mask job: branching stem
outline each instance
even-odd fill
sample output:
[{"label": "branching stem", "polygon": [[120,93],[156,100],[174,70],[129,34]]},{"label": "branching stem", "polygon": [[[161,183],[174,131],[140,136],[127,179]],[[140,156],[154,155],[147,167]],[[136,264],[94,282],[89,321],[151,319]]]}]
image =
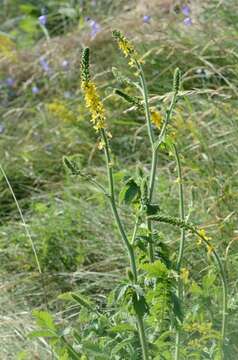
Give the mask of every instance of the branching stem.
[{"label": "branching stem", "polygon": [[[101,134],[104,145],[104,149],[105,153],[107,169],[108,173],[109,191],[109,199],[114,217],[116,223],[121,236],[125,245],[127,249],[134,280],[134,283],[137,283],[138,277],[137,270],[133,245],[130,243],[126,234],[117,209],[115,198],[114,186],[114,182],[112,168],[112,164],[111,160],[109,144],[107,136],[104,130],[105,129],[101,129]],[[143,317],[138,315],[137,316],[137,321],[140,340],[144,360],[149,360],[148,346],[146,338]],[[136,229],[135,232],[136,234]]]}]

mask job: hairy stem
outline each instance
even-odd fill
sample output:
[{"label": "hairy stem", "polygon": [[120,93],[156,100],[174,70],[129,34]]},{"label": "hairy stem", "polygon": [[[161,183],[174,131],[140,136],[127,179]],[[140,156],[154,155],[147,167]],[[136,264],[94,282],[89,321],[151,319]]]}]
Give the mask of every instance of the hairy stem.
[{"label": "hairy stem", "polygon": [[[176,160],[178,174],[179,190],[179,200],[180,216],[183,221],[185,221],[185,217],[184,200],[182,176],[181,165],[179,155],[177,148],[175,144],[173,144],[173,147]],[[180,241],[178,259],[177,258],[176,269],[178,273],[179,275],[182,263],[184,250],[185,238],[185,229],[181,227],[181,237]],[[176,332],[175,353],[175,360],[179,360],[180,356],[180,350],[181,330],[179,325],[178,328]],[[180,301],[181,303],[182,301],[183,285],[181,280],[179,276],[178,278],[178,282],[177,295]]]},{"label": "hairy stem", "polygon": [[[149,204],[152,200],[154,188],[156,171],[157,161],[157,151],[154,151],[154,146],[155,138],[152,127],[150,113],[148,98],[148,91],[146,82],[143,70],[141,65],[137,63],[139,73],[141,86],[141,90],[144,102],[144,108],[147,126],[148,134],[151,146],[152,152],[152,159],[150,175],[149,188]],[[148,247],[148,253],[150,261],[150,262],[154,262],[154,248],[152,238],[152,224],[150,220],[147,220],[147,226],[149,234],[150,239]]]},{"label": "hairy stem", "polygon": [[[131,270],[133,274],[134,281],[136,284],[138,278],[134,250],[132,245],[129,241],[126,234],[119,215],[118,212],[115,199],[114,184],[110,151],[108,140],[107,136],[104,130],[105,129],[101,129],[101,134],[104,144],[104,148],[106,160],[107,169],[108,173],[109,191],[109,198],[114,218],[121,236],[125,245],[127,249],[129,258],[130,260]],[[137,315],[137,321],[140,340],[141,345],[143,354],[143,359],[148,360],[149,358],[148,351],[148,347],[145,333],[143,317]]]}]

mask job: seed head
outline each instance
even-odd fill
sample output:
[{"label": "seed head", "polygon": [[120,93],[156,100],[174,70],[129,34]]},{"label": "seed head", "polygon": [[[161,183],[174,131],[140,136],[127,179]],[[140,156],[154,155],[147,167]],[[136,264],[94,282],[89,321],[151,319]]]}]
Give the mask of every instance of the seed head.
[{"label": "seed head", "polygon": [[90,79],[89,64],[90,56],[90,52],[89,48],[84,48],[82,53],[81,64],[81,73],[82,81],[88,82]]},{"label": "seed head", "polygon": [[179,93],[178,92],[180,88],[181,78],[181,72],[179,68],[176,68],[174,72],[173,86],[173,90],[175,93]]}]

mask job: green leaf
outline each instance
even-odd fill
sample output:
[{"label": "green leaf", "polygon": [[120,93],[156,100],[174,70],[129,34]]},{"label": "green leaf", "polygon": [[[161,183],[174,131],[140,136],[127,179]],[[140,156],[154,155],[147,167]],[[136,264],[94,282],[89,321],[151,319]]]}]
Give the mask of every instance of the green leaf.
[{"label": "green leaf", "polygon": [[138,316],[142,317],[147,313],[149,313],[149,308],[148,304],[147,304],[144,296],[143,295],[139,295],[135,292],[134,291],[132,299],[133,303],[133,307],[135,311],[135,312]]},{"label": "green leaf", "polygon": [[210,290],[211,287],[214,283],[216,279],[216,275],[215,274],[210,272],[211,273],[206,274],[203,278],[202,280],[202,284],[205,289]]},{"label": "green leaf", "polygon": [[150,277],[161,277],[163,278],[168,276],[168,272],[169,272],[165,264],[160,261],[161,260],[157,260],[153,263],[149,264],[143,264],[142,263],[141,268],[145,270],[149,276]]},{"label": "green leaf", "polygon": [[151,204],[147,205],[147,207],[146,212],[148,216],[157,214],[160,210],[160,209],[159,205],[155,204]]},{"label": "green leaf", "polygon": [[135,329],[131,324],[125,323],[121,323],[119,324],[114,326],[110,328],[110,332],[117,333],[128,332],[126,331],[134,332],[135,330]]},{"label": "green leaf", "polygon": [[59,9],[59,12],[60,14],[70,18],[72,18],[72,19],[77,17],[77,12],[74,8],[68,7],[63,7]]},{"label": "green leaf", "polygon": [[40,328],[47,329],[49,329],[53,331],[53,332],[57,332],[57,329],[53,319],[50,313],[46,312],[47,311],[42,311],[34,310],[33,312],[33,316],[35,317],[37,324]]},{"label": "green leaf", "polygon": [[120,350],[125,349],[125,347],[131,343],[132,341],[132,339],[131,338],[127,338],[118,343],[117,344],[112,350],[111,355],[113,355],[117,354]]},{"label": "green leaf", "polygon": [[83,345],[84,352],[85,351],[92,355],[97,356],[96,359],[101,360],[99,359],[105,360],[110,359],[108,355],[106,355],[102,349],[96,344],[92,342],[88,341],[84,341],[82,345]]},{"label": "green leaf", "polygon": [[43,337],[57,338],[57,334],[54,332],[50,330],[46,330],[48,329],[44,330],[38,330],[30,332],[29,336],[30,338]]},{"label": "green leaf", "polygon": [[181,306],[180,300],[177,295],[173,292],[171,293],[171,297],[173,309],[174,314],[179,323],[182,323],[183,319],[183,314]]},{"label": "green leaf", "polygon": [[72,293],[71,295],[74,300],[80,305],[83,307],[84,307],[91,311],[96,312],[96,311],[85,298],[81,295],[80,296],[76,294]]},{"label": "green leaf", "polygon": [[30,34],[33,35],[33,34],[38,32],[37,24],[38,24],[35,18],[30,16],[26,16],[19,24],[19,27],[25,32]]},{"label": "green leaf", "polygon": [[124,203],[128,205],[135,201],[138,196],[140,192],[140,189],[136,183],[133,179],[130,179],[122,189],[120,192],[119,197],[119,202],[121,203],[125,202]]}]

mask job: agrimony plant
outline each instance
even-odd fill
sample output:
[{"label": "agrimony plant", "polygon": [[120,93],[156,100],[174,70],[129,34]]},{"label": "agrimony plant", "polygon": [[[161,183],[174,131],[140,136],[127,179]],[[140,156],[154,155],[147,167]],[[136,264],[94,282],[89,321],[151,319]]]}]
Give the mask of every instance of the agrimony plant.
[{"label": "agrimony plant", "polygon": [[[150,107],[149,96],[141,58],[131,42],[119,30],[114,30],[113,35],[120,49],[133,69],[136,81],[127,78],[114,67],[113,72],[120,82],[135,86],[139,93],[137,97],[129,95],[118,88],[115,93],[137,109],[144,112],[151,152],[151,161],[149,175],[138,166],[131,176],[126,177],[118,198],[114,178],[114,165],[112,160],[111,135],[108,126],[105,109],[97,91],[96,84],[92,81],[90,71],[90,54],[89,47],[83,50],[81,65],[81,86],[86,104],[91,114],[91,122],[100,139],[99,148],[104,151],[105,161],[107,170],[108,184],[107,189],[93,177],[83,172],[73,158],[65,157],[63,162],[73,176],[78,176],[90,183],[103,193],[110,205],[114,219],[128,255],[128,259],[130,266],[127,270],[127,277],[114,291],[108,303],[108,310],[98,309],[88,303],[78,295],[72,294],[70,299],[76,301],[88,316],[88,325],[83,327],[81,336],[76,329],[73,334],[73,341],[75,346],[64,345],[64,349],[70,358],[84,359],[145,359],[173,359],[173,354],[166,341],[176,332],[174,359],[180,359],[182,325],[184,317],[182,307],[182,273],[181,268],[184,254],[185,240],[186,233],[190,233],[200,238],[216,262],[222,283],[223,292],[222,325],[220,339],[221,359],[223,355],[225,338],[227,305],[227,288],[226,275],[220,258],[203,229],[199,229],[186,220],[185,214],[181,165],[178,150],[171,137],[166,136],[168,131],[175,106],[179,98],[179,93],[181,78],[181,73],[179,69],[175,70],[170,104],[166,110],[164,116],[155,108]],[[180,218],[175,218],[163,213],[160,208],[159,204],[154,203],[154,196],[158,155],[161,145],[165,144],[174,152],[178,170],[180,209]],[[170,259],[169,250],[161,241],[160,234],[154,226],[155,223],[164,223],[173,225],[181,230],[181,238],[177,259],[174,264]],[[132,210],[135,220],[133,230],[131,234],[126,231],[118,206],[118,202],[123,203]],[[93,328],[96,320],[97,326],[97,331]],[[97,346],[93,345],[96,337]]]}]

